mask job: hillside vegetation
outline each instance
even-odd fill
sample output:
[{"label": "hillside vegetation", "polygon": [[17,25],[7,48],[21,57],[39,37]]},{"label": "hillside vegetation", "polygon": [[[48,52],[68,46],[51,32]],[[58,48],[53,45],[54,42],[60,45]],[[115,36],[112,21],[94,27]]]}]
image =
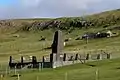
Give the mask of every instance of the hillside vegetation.
[{"label": "hillside vegetation", "polygon": [[43,18],[39,19],[40,18],[36,19],[22,19],[6,20],[1,20],[0,23],[0,28],[1,32],[12,31],[10,30],[23,31],[29,31],[44,30],[49,28],[58,29],[70,31],[74,30],[76,28],[82,29],[83,28],[87,29],[93,27],[93,28],[100,27],[106,28],[107,27],[115,25],[119,25],[120,23],[120,9],[115,10],[109,11],[108,11],[97,14],[84,16],[82,17],[67,17],[52,19],[47,19],[49,18],[41,19]]}]

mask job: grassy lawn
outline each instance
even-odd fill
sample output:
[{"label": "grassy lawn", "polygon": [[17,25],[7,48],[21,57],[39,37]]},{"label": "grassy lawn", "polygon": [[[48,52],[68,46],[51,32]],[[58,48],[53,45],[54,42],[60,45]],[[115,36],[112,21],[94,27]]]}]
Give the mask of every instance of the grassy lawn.
[{"label": "grassy lawn", "polygon": [[[120,59],[111,59],[113,60],[108,60],[100,61],[90,62],[83,64],[77,64],[69,66],[61,67],[63,68],[51,69],[45,69],[41,71],[37,70],[32,70],[26,71],[28,70],[22,71],[17,72],[21,75],[20,80],[119,80],[120,78],[119,73],[120,75]],[[18,78],[16,77],[10,77],[14,74],[12,73],[9,75],[5,76],[3,80],[15,80]],[[93,67],[89,65],[91,65],[96,65]],[[96,77],[96,73],[97,71],[98,75]],[[99,79],[96,79],[97,78]]]}]

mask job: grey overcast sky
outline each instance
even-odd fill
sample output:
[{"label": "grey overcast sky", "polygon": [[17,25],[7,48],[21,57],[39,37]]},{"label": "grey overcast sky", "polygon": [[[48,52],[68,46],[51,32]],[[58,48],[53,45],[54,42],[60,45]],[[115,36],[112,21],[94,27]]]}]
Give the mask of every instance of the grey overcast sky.
[{"label": "grey overcast sky", "polygon": [[0,0],[0,19],[5,19],[22,18],[33,18],[54,17],[59,17],[76,16],[80,16],[84,14],[84,15],[87,14],[92,14],[98,12],[109,10],[116,9],[120,8],[120,0]]}]

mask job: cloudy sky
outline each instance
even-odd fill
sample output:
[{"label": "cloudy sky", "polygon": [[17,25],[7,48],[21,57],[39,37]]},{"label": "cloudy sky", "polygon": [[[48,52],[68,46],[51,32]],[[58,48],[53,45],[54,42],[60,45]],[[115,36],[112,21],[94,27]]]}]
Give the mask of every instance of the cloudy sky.
[{"label": "cloudy sky", "polygon": [[88,14],[99,12],[113,9],[117,9],[120,8],[120,0],[0,0],[0,19],[5,19],[22,18],[32,18],[49,17],[58,17],[75,16],[79,16],[83,15]]}]

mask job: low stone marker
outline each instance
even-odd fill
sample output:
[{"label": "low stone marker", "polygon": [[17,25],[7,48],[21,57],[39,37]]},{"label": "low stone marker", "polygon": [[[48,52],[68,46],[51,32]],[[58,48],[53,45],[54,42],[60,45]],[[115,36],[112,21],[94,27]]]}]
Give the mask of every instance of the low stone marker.
[{"label": "low stone marker", "polygon": [[111,54],[109,52],[107,55],[107,59],[110,59],[111,58]]},{"label": "low stone marker", "polygon": [[98,61],[101,57],[100,54],[97,54],[97,59]]},{"label": "low stone marker", "polygon": [[75,56],[75,60],[78,60],[78,52]]},{"label": "low stone marker", "polygon": [[63,57],[63,61],[66,61],[66,53],[64,53]]},{"label": "low stone marker", "polygon": [[89,60],[89,54],[86,55],[86,60]]}]

